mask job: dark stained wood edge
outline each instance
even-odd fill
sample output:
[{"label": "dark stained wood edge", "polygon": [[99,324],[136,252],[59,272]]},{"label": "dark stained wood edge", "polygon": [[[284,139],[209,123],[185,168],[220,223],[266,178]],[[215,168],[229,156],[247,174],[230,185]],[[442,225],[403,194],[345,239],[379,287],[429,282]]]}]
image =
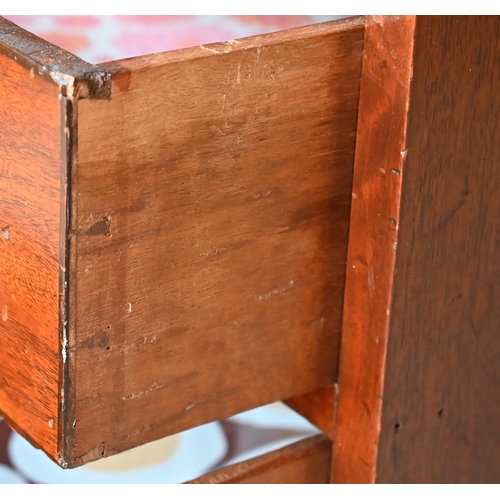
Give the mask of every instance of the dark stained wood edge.
[{"label": "dark stained wood edge", "polygon": [[338,393],[338,384],[324,387],[303,395],[296,396],[283,401],[288,406],[308,420],[317,427],[331,439],[333,438],[336,400]]},{"label": "dark stained wood edge", "polygon": [[60,348],[60,398],[59,413],[58,454],[57,461],[61,467],[66,468],[65,450],[68,432],[71,427],[71,407],[72,403],[71,370],[75,368],[70,362],[70,355],[68,334],[69,312],[70,259],[71,245],[70,231],[71,213],[71,174],[73,162],[73,148],[76,135],[76,127],[73,123],[73,99],[63,98],[61,102],[61,132],[66,140],[62,142],[61,156],[63,160],[61,168],[61,207],[60,218],[61,228],[60,251],[60,305],[59,316]]},{"label": "dark stained wood edge", "polygon": [[358,16],[350,18],[342,19],[301,27],[234,40],[180,49],[171,51],[100,63],[100,68],[110,73],[126,72],[152,68],[171,63],[213,56],[215,54],[221,55],[259,47],[264,45],[268,47],[274,44],[279,44],[289,41],[312,38],[316,36],[321,36],[327,33],[340,32],[354,28],[364,26],[364,17]]},{"label": "dark stained wood edge", "polygon": [[0,16],[0,52],[14,60],[29,71],[32,71],[61,88],[63,95],[73,96],[73,91],[69,90],[68,95],[66,89],[84,87],[79,90],[83,96],[104,97],[109,96],[109,86],[106,73],[98,66],[89,63],[69,52],[42,39]]},{"label": "dark stained wood edge", "polygon": [[358,118],[357,143],[355,159],[342,336],[340,353],[338,409],[334,438],[332,465],[332,483],[374,483],[375,477],[379,434],[380,430],[387,341],[398,235],[401,187],[406,155],[406,132],[412,70],[415,17],[367,17]]},{"label": "dark stained wood edge", "polygon": [[[185,484],[216,484],[261,483],[258,477],[272,470],[278,476],[280,473],[279,469],[288,465],[308,461],[315,457],[323,467],[315,466],[306,483],[328,483],[328,471],[331,455],[331,442],[326,435],[318,435],[298,442],[283,448],[246,461],[225,467],[208,473]],[[289,474],[284,473],[283,478],[285,482]]]}]

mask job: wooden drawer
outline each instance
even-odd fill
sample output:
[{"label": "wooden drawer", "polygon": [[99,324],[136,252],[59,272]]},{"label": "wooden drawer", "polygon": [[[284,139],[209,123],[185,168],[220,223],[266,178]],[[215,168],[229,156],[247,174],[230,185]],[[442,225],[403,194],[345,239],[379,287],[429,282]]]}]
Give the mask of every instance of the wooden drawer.
[{"label": "wooden drawer", "polygon": [[8,420],[64,467],[73,467],[194,426],[333,384],[337,373],[364,19],[358,18],[245,39],[92,66],[3,21],[1,25],[1,61],[2,171],[0,223],[4,236],[1,241],[2,337],[0,407]]}]

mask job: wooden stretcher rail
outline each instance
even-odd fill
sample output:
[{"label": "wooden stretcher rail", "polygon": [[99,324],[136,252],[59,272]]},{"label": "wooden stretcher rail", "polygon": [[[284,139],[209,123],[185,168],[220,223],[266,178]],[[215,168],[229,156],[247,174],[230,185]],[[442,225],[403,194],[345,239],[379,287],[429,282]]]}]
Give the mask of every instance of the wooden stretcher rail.
[{"label": "wooden stretcher rail", "polygon": [[329,483],[332,443],[325,435],[318,435],[298,442],[283,448],[244,462],[228,466],[211,472],[195,480],[189,482],[189,484],[317,484]]}]

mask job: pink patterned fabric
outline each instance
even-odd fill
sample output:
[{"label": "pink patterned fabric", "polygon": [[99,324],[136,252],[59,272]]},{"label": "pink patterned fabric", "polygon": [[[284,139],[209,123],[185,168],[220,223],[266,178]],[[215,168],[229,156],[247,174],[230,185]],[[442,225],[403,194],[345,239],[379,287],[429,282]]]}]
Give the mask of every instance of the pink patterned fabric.
[{"label": "pink patterned fabric", "polygon": [[337,19],[344,16],[261,16],[250,15],[220,16],[122,16],[5,16],[16,24],[94,64],[112,60],[210,43],[224,41]]}]

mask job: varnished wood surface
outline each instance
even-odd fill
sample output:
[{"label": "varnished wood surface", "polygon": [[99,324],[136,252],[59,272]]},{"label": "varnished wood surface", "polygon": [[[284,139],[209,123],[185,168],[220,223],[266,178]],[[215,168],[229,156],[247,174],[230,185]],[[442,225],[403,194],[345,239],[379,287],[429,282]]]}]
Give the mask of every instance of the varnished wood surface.
[{"label": "varnished wood surface", "polygon": [[59,421],[59,366],[60,358],[59,321],[61,205],[61,173],[64,167],[65,145],[62,135],[60,90],[58,86],[41,77],[34,68],[29,69],[18,63],[10,49],[0,42],[0,315],[0,413],[34,444],[56,459]]},{"label": "varnished wood surface", "polygon": [[329,482],[331,451],[331,441],[323,435],[305,439],[281,449],[244,462],[232,465],[209,473],[189,483],[193,484],[323,484]]},{"label": "varnished wood surface", "polygon": [[66,270],[67,228],[67,173],[72,163],[71,145],[74,141],[74,128],[72,122],[72,102],[78,98],[107,95],[104,71],[37,37],[0,17],[0,249],[0,305],[2,321],[0,325],[0,412],[14,428],[57,462],[61,459],[61,443],[64,439],[67,412],[65,410],[66,342],[65,327],[67,316],[65,297],[68,282]]},{"label": "varnished wood surface", "polygon": [[[387,339],[391,310],[392,290],[397,246],[407,245],[407,241],[398,237],[401,182],[404,175],[407,153],[406,136],[415,18],[393,17],[367,17],[360,97],[350,227],[341,347],[340,354],[339,392],[332,464],[332,483],[370,483],[375,480],[376,464],[382,405]],[[401,391],[411,390],[403,383]]]},{"label": "varnished wood surface", "polygon": [[78,101],[78,149],[72,179],[72,235],[70,329],[70,362],[74,370],[71,394],[74,430],[65,452],[71,467],[196,425],[332,384],[336,379],[363,32],[363,21],[353,19],[176,53],[152,64],[150,56],[103,67],[113,72],[110,99]]},{"label": "varnished wood surface", "polygon": [[306,394],[296,396],[285,400],[286,404],[319,428],[324,433],[332,439],[333,435],[335,422],[335,412],[337,393],[338,389],[336,385],[319,388]]},{"label": "varnished wood surface", "polygon": [[408,131],[408,153],[405,171],[389,339],[377,482],[500,482],[500,225],[500,66],[500,20],[497,16],[485,17],[418,17]]}]

